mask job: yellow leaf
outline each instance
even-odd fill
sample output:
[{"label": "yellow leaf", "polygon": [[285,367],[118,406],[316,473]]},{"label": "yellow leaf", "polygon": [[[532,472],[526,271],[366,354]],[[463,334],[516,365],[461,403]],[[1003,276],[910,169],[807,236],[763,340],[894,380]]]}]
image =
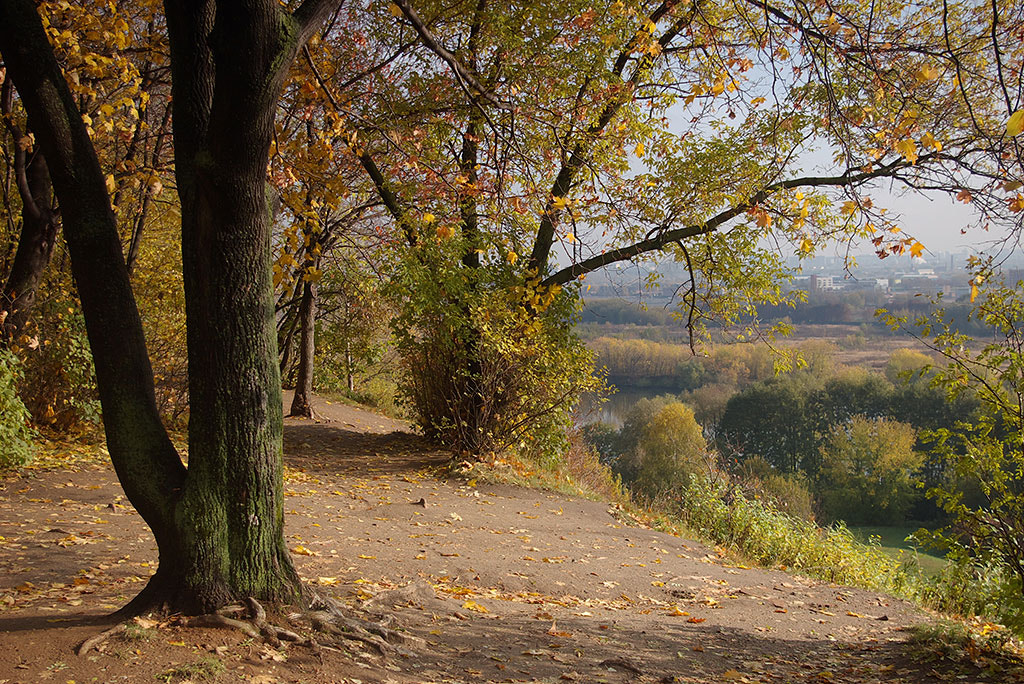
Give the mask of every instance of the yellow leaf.
[{"label": "yellow leaf", "polygon": [[738,671],[734,669],[730,669],[721,674],[721,679],[727,681],[737,681],[743,679],[744,675]]},{"label": "yellow leaf", "polygon": [[939,77],[939,72],[937,68],[931,65],[925,65],[920,68],[915,75],[918,80],[922,82],[934,80]]},{"label": "yellow leaf", "polygon": [[924,249],[924,245],[919,242],[915,242],[910,249],[911,255],[914,257],[920,257]]},{"label": "yellow leaf", "polygon": [[113,193],[116,188],[116,182],[113,174],[108,174],[105,179],[106,187],[109,193]]},{"label": "yellow leaf", "polygon": [[551,205],[553,209],[559,211],[565,209],[568,203],[568,201],[565,197],[553,196],[551,201]]},{"label": "yellow leaf", "polygon": [[315,555],[314,552],[301,545],[295,547],[292,551],[297,555],[311,556]]},{"label": "yellow leaf", "polygon": [[389,6],[389,10],[392,15],[396,17],[400,17],[404,15],[401,8],[392,2]]},{"label": "yellow leaf", "polygon": [[359,553],[358,558],[363,559],[376,559],[376,556],[370,555],[360,554]]},{"label": "yellow leaf", "polygon": [[900,142],[896,145],[896,151],[908,161],[912,164],[914,164],[918,158],[917,147],[916,143],[911,139],[907,139]]},{"label": "yellow leaf", "polygon": [[972,283],[971,287],[970,298],[970,302],[973,303],[978,295],[979,290],[976,284]]},{"label": "yellow leaf", "polygon": [[436,217],[431,213],[427,213],[422,216],[422,221],[425,225],[429,225],[434,222]]},{"label": "yellow leaf", "polygon": [[938,152],[939,152],[944,148],[940,141],[936,140],[931,132],[927,132],[922,136],[920,141],[922,146],[931,148]]},{"label": "yellow leaf", "polygon": [[484,606],[472,600],[467,600],[462,607],[467,610],[471,610],[475,612],[484,613],[489,613],[489,610]]},{"label": "yellow leaf", "polygon": [[814,245],[813,241],[809,238],[804,238],[800,243],[799,248],[800,252],[805,253],[809,253],[814,250]]},{"label": "yellow leaf", "polygon": [[645,146],[642,141],[638,142],[634,149],[634,155],[638,157],[642,157],[645,152]]},{"label": "yellow leaf", "polygon": [[1007,134],[1013,137],[1019,135],[1024,129],[1024,108],[1015,112],[1009,119],[1007,123]]},{"label": "yellow leaf", "polygon": [[509,264],[515,264],[518,259],[518,255],[515,251],[511,251],[506,255],[506,259]]}]

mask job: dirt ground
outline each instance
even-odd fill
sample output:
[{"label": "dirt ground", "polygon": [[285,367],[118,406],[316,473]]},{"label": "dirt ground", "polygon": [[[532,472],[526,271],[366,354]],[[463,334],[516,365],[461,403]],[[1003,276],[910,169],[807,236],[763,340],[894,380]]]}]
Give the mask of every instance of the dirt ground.
[{"label": "dirt ground", "polygon": [[287,537],[302,578],[347,603],[354,615],[387,620],[409,638],[402,654],[383,659],[369,646],[314,652],[302,645],[275,651],[235,631],[182,627],[176,619],[140,620],[84,657],[74,654],[79,643],[110,626],[108,615],[139,591],[157,563],[153,538],[125,499],[110,466],[99,458],[69,457],[66,463],[46,464],[0,481],[0,684],[171,681],[364,683],[378,682],[856,682],[1008,681],[1007,677],[919,664],[909,658],[907,628],[931,619],[911,605],[888,596],[737,564],[700,543],[625,524],[608,505],[539,491],[436,477],[445,456],[393,420],[320,400],[321,421],[287,419],[285,440]]}]

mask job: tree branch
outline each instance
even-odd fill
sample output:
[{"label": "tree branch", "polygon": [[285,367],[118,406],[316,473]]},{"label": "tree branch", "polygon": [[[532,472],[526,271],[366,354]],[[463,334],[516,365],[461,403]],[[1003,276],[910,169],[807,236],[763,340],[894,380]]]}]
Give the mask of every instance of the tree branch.
[{"label": "tree branch", "polygon": [[407,0],[393,0],[394,4],[398,7],[420,37],[425,46],[436,54],[449,65],[456,77],[464,87],[468,84],[484,98],[493,105],[503,109],[509,106],[503,103],[478,81],[474,74],[462,64],[456,56],[441,45]]},{"label": "tree branch", "polygon": [[[669,230],[664,230],[653,236],[629,245],[605,252],[557,271],[543,280],[543,285],[563,285],[585,274],[610,264],[631,259],[642,254],[659,250],[669,244],[715,231],[722,225],[765,200],[774,193],[780,190],[804,187],[821,187],[826,186],[841,187],[858,185],[874,178],[890,176],[899,170],[910,166],[909,162],[900,159],[869,172],[855,172],[849,170],[838,176],[814,177],[803,177],[782,181],[768,185],[744,201],[714,216],[703,223]],[[930,157],[922,156],[918,162]]]}]

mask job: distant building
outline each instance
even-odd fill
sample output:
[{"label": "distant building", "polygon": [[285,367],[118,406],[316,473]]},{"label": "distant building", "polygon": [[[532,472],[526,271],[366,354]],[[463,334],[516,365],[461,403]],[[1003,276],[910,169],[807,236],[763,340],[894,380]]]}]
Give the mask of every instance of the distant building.
[{"label": "distant building", "polygon": [[822,291],[837,291],[842,290],[844,286],[841,280],[837,283],[837,276],[812,275],[810,278],[810,289]]}]

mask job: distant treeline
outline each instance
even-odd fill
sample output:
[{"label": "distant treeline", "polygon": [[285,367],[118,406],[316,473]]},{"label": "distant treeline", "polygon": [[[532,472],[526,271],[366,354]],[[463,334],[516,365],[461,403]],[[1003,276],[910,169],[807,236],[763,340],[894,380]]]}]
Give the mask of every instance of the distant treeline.
[{"label": "distant treeline", "polygon": [[[889,330],[876,319],[875,312],[882,307],[898,315],[906,315],[910,319],[929,313],[935,309],[930,297],[903,294],[889,295],[880,291],[839,292],[808,292],[808,300],[793,307],[781,305],[759,307],[758,315],[761,321],[773,322],[783,320],[796,324],[861,324],[870,326],[880,334],[889,334]],[[589,327],[598,327],[602,324],[681,327],[676,307],[659,305],[644,309],[638,302],[614,298],[593,298],[586,300],[579,322]],[[943,307],[962,332],[969,333],[983,332],[983,328],[967,318],[972,306],[968,302],[958,303],[944,300]]]},{"label": "distant treeline", "polygon": [[[610,382],[623,387],[652,387],[676,392],[693,390],[709,384],[727,385],[740,388],[775,375],[776,364],[783,359],[765,345],[737,344],[719,346],[700,356],[694,356],[688,346],[641,339],[623,339],[608,337],[600,337],[589,342],[588,346],[597,353],[597,366],[605,368]],[[809,345],[803,355],[812,359],[831,351],[831,347],[825,348],[821,345]]]}]

